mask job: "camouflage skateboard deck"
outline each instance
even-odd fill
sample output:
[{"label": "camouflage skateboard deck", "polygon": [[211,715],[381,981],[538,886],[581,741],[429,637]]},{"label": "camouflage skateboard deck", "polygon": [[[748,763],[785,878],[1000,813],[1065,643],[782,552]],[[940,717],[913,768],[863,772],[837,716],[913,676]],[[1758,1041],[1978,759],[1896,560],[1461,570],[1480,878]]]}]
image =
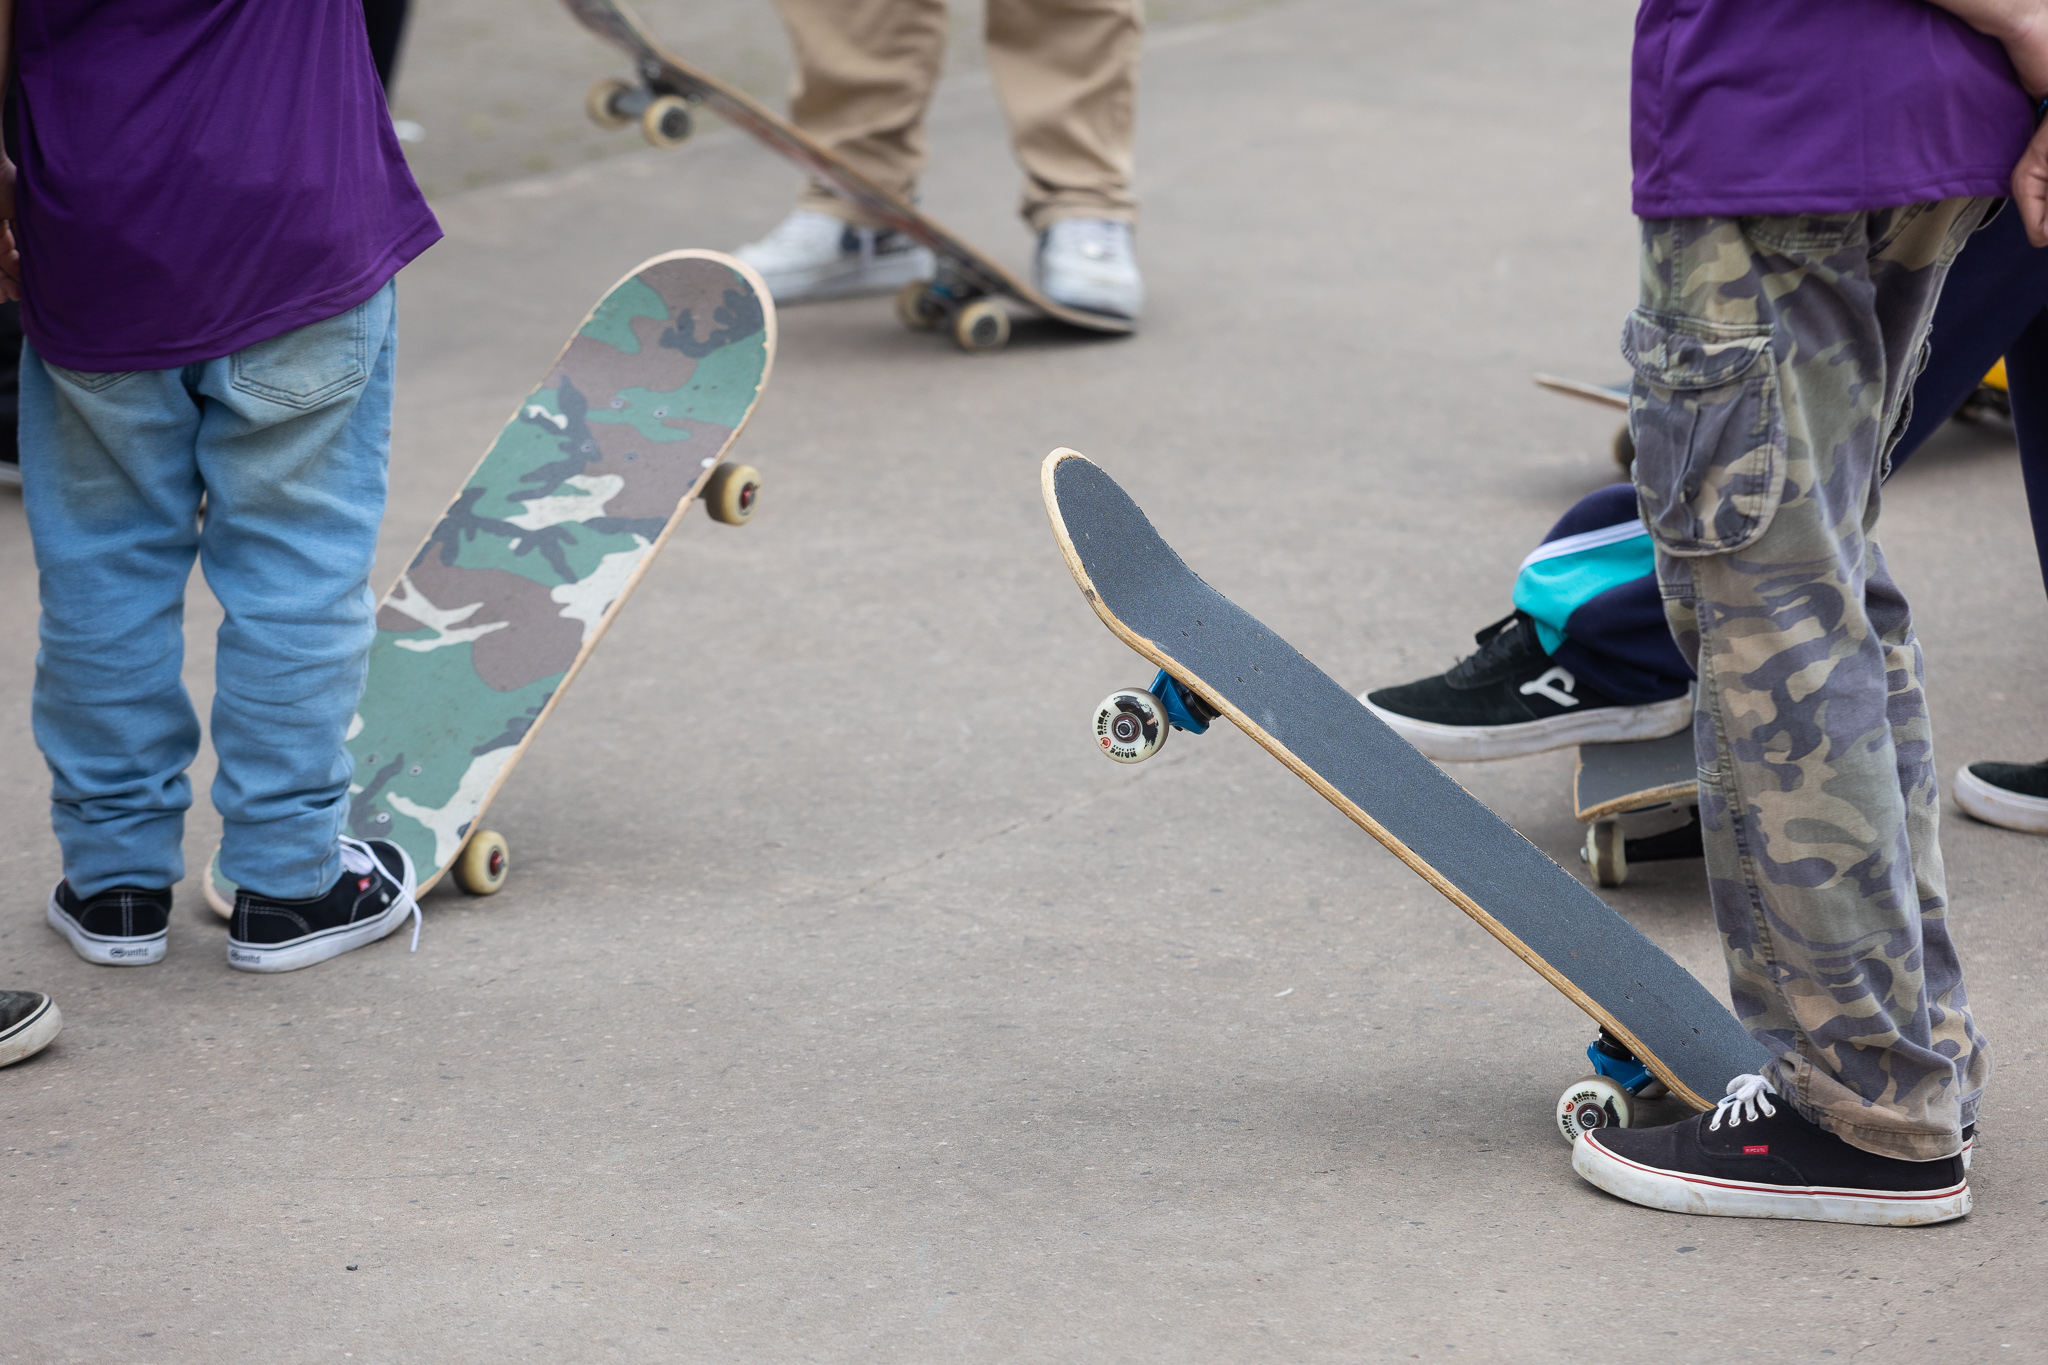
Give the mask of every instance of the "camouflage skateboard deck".
[{"label": "camouflage skateboard deck", "polygon": [[1721,1002],[1671,957],[1409,745],[1347,691],[1264,626],[1195,576],[1110,476],[1074,451],[1049,454],[1041,472],[1044,501],[1064,558],[1085,598],[1112,633],[1164,672],[1152,690],[1116,693],[1097,712],[1097,743],[1126,762],[1156,749],[1168,723],[1198,731],[1219,714],[1231,720],[1600,1024],[1596,1075],[1568,1087],[1558,1106],[1560,1128],[1627,1124],[1633,1097],[1653,1098],[1652,1078],[1697,1110],[1710,1107],[1735,1075],[1757,1070],[1768,1057]]},{"label": "camouflage skateboard deck", "polygon": [[689,134],[691,106],[706,107],[805,170],[877,224],[899,231],[933,251],[938,260],[938,277],[922,292],[911,286],[899,297],[899,317],[915,330],[947,329],[966,351],[998,350],[1009,339],[1009,316],[997,300],[1008,298],[1068,325],[1100,332],[1127,333],[1135,329],[1130,319],[1060,305],[920,210],[870,181],[814,139],[744,93],[664,49],[643,22],[618,0],[563,0],[572,15],[586,29],[634,60],[638,80],[601,82],[590,94],[589,111],[600,124],[613,127],[636,121],[654,146],[675,146]]},{"label": "camouflage skateboard deck", "polygon": [[[479,819],[742,429],[767,382],[775,348],[774,310],[759,276],[739,261],[715,252],[687,249],[647,260],[604,295],[507,423],[380,605],[365,691],[346,739],[355,766],[347,833],[397,841],[412,856],[423,893],[448,871]],[[208,901],[229,914],[235,887],[219,872],[217,854],[205,879]]]}]

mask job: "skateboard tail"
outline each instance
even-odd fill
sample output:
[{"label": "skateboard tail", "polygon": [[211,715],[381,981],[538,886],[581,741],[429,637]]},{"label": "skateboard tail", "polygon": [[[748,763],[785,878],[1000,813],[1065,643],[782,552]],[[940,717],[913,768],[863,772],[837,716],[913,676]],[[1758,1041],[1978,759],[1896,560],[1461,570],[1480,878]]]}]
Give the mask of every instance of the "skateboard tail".
[{"label": "skateboard tail", "polygon": [[[1112,609],[1097,586],[1062,512],[1061,481],[1084,469],[1105,487],[1090,490],[1100,497],[1122,498],[1118,521],[1142,525],[1150,540],[1134,546],[1128,540],[1089,547],[1109,565],[1159,576],[1183,572],[1210,597],[1215,614],[1244,614],[1200,580],[1153,530],[1141,510],[1084,456],[1062,447],[1049,454],[1042,466],[1042,490],[1052,527],[1070,571],[1092,609],[1114,635],[1236,725],[1538,973],[1647,1063],[1658,1079],[1693,1108],[1703,1110],[1716,1102],[1679,1074],[1637,1033],[1579,986],[1385,824],[1344,793],[1310,763],[1208,681],[1191,673],[1158,641],[1131,627]],[[1508,826],[1499,825],[1580,893],[1582,887]],[[1642,940],[1641,947],[1661,957],[1662,953],[1617,915],[1610,931]],[[1330,688],[1337,686],[1291,649],[1285,651]],[[1703,1002],[1725,1017],[1726,1011],[1692,981]],[[1760,1048],[1754,1048],[1756,1063],[1764,1059]],[[1286,646],[1266,633],[1280,649]]]}]

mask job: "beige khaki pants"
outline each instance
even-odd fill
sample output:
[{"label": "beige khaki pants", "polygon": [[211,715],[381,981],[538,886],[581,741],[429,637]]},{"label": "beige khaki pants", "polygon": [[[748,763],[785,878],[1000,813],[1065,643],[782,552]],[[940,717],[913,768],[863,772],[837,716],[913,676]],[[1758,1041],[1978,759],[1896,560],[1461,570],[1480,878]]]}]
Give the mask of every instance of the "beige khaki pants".
[{"label": "beige khaki pants", "polygon": [[[985,0],[988,63],[1027,179],[1020,212],[1036,231],[1063,217],[1097,217],[1134,222],[1137,205],[1131,192],[1135,91],[1142,31],[1141,0]],[[798,71],[791,111],[793,121],[883,188],[911,199],[927,153],[922,121],[940,73],[948,14],[947,0],[776,0],[795,49]],[[858,221],[859,214],[821,184],[810,185],[801,206]]]}]

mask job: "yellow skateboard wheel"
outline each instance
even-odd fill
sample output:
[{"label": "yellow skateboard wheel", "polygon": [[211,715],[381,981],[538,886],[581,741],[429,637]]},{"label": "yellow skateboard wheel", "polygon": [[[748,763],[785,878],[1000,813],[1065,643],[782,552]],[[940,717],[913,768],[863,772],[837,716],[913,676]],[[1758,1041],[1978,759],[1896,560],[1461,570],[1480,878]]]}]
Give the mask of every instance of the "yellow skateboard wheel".
[{"label": "yellow skateboard wheel", "polygon": [[501,889],[509,872],[509,851],[506,839],[495,831],[479,830],[470,836],[451,868],[451,873],[460,889],[471,895],[484,896],[494,894]]},{"label": "yellow skateboard wheel", "polygon": [[719,465],[705,485],[702,497],[709,515],[716,521],[731,525],[743,525],[750,520],[756,508],[761,481],[758,471],[746,464],[724,463]]},{"label": "yellow skateboard wheel", "polygon": [[970,354],[986,353],[1001,349],[1010,338],[1010,322],[1008,314],[999,303],[991,299],[979,299],[965,306],[954,317],[953,329],[956,342]]}]

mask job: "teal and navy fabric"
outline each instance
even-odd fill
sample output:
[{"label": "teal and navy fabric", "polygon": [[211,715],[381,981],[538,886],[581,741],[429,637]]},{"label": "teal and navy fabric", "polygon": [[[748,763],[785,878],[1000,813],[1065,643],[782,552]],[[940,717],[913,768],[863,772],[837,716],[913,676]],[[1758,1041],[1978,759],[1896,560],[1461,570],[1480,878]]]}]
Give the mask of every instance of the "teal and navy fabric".
[{"label": "teal and navy fabric", "polygon": [[1555,525],[1520,567],[1513,592],[1513,605],[1533,618],[1540,642],[1554,659],[1596,690],[1624,705],[1641,705],[1681,696],[1693,675],[1670,636],[1654,574],[1653,545],[1638,515],[1634,488],[1620,482],[1583,497]]}]

